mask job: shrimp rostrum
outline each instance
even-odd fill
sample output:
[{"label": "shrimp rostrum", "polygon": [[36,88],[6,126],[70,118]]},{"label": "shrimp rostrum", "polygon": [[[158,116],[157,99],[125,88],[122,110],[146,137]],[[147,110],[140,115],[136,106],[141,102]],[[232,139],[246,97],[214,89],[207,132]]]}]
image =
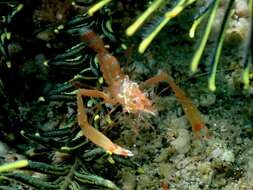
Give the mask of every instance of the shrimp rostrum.
[{"label": "shrimp rostrum", "polygon": [[[84,135],[91,141],[98,146],[102,148],[106,151],[110,153],[126,156],[133,156],[132,152],[120,146],[115,144],[107,137],[102,133],[96,129],[91,126],[88,122],[87,114],[85,110],[82,98],[86,96],[91,97],[96,97],[101,98],[107,103],[114,105],[119,104],[123,107],[124,111],[131,113],[136,113],[145,112],[150,114],[155,115],[155,110],[152,102],[139,87],[137,83],[130,80],[128,76],[122,73],[120,66],[116,58],[108,52],[104,46],[104,42],[97,34],[90,30],[85,28],[80,30],[79,32],[82,40],[87,43],[90,48],[94,50],[97,54],[98,61],[100,65],[100,69],[106,82],[108,86],[108,93],[96,90],[86,89],[79,89],[77,92],[77,109],[78,115],[77,117],[78,123],[81,128]],[[147,81],[147,84],[151,84],[166,80],[170,83],[172,83],[167,79],[172,80],[169,76],[164,73],[152,78]]]}]

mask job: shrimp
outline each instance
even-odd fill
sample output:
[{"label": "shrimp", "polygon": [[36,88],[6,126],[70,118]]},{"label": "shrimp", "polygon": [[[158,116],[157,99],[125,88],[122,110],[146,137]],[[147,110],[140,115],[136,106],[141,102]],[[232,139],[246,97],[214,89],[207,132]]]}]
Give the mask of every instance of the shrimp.
[{"label": "shrimp", "polygon": [[105,49],[103,40],[92,31],[84,29],[80,31],[81,33],[81,39],[87,43],[90,48],[94,50],[97,54],[98,61],[100,65],[100,69],[107,84],[108,88],[109,94],[95,90],[79,89],[77,93],[77,109],[78,115],[77,117],[78,123],[81,128],[84,135],[91,141],[98,146],[110,153],[126,156],[133,156],[132,152],[119,146],[115,144],[107,137],[96,129],[91,126],[88,122],[87,115],[85,111],[82,98],[83,96],[98,97],[104,99],[105,102],[113,105],[118,103],[121,104],[124,110],[131,113],[146,112],[154,115],[154,111],[152,103],[140,89],[137,83],[130,80],[128,76],[123,74],[120,68],[120,66],[116,58],[113,56]]},{"label": "shrimp", "polygon": [[[115,57],[109,53],[105,47],[102,39],[92,31],[84,27],[80,32],[81,39],[88,44],[88,46],[96,52],[101,71],[108,86],[108,93],[102,92],[97,90],[79,89],[77,93],[77,109],[78,115],[77,117],[78,123],[81,128],[84,135],[95,144],[110,153],[126,156],[133,156],[132,152],[113,143],[110,139],[93,127],[88,122],[87,114],[85,111],[82,98],[86,96],[102,98],[107,103],[113,105],[118,104],[122,105],[124,111],[131,113],[137,113],[144,112],[155,115],[155,110],[152,101],[148,99],[142,91],[137,83],[130,80],[128,76],[121,71],[120,65]],[[192,126],[193,131],[197,134],[204,128],[208,131],[196,106],[188,99],[183,91],[178,87],[170,76],[163,72],[158,75],[144,82],[144,84],[155,84],[162,81],[167,81],[174,92],[176,97],[182,105],[185,113]]]},{"label": "shrimp", "polygon": [[100,64],[100,69],[106,82],[108,85],[108,89],[110,93],[111,97],[113,97],[117,103],[121,104],[126,112],[137,113],[142,111],[150,113],[154,115],[154,110],[152,106],[152,103],[145,95],[140,89],[138,84],[130,80],[128,76],[123,74],[120,68],[120,65],[115,57],[110,54],[104,47],[104,44],[101,38],[94,33],[93,31],[89,31],[82,36],[82,39],[97,53],[97,57]]},{"label": "shrimp", "polygon": [[181,104],[185,113],[186,116],[192,127],[193,132],[198,136],[196,137],[200,137],[200,135],[199,135],[202,129],[205,129],[205,137],[208,137],[208,129],[205,125],[200,113],[196,106],[192,103],[192,101],[188,98],[187,97],[184,91],[178,87],[171,76],[166,73],[162,72],[160,74],[156,76],[145,81],[145,84],[149,84],[149,85],[158,83],[158,82],[162,81],[166,81],[168,82],[176,97]]}]

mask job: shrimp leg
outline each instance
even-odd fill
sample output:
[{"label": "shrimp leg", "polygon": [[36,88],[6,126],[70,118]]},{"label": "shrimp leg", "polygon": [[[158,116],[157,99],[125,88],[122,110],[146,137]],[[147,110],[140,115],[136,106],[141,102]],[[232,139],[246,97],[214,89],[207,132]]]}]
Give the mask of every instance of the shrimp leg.
[{"label": "shrimp leg", "polygon": [[162,81],[166,81],[168,82],[176,97],[181,104],[185,113],[186,116],[191,125],[193,130],[198,137],[199,135],[199,133],[204,127],[205,131],[205,137],[208,137],[208,128],[206,127],[199,111],[197,108],[192,102],[186,95],[184,91],[176,85],[176,84],[171,76],[164,72],[162,72],[156,76],[151,78],[144,82],[144,85],[151,85],[156,84]]},{"label": "shrimp leg", "polygon": [[113,100],[106,94],[97,90],[93,90],[79,89],[77,93],[77,106],[78,118],[77,116],[78,123],[81,128],[84,135],[95,144],[100,147],[107,151],[107,152],[125,156],[133,156],[132,152],[119,146],[115,144],[108,138],[105,135],[94,128],[88,123],[87,115],[85,111],[82,98],[83,96],[87,96],[103,98],[106,102],[113,103]]}]

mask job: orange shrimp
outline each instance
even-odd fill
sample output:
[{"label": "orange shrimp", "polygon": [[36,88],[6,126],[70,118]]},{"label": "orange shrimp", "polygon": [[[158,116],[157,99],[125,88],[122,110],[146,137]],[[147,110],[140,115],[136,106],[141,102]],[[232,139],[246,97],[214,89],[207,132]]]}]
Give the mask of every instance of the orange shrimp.
[{"label": "orange shrimp", "polygon": [[[86,112],[85,111],[82,98],[83,96],[98,97],[104,99],[104,101],[113,105],[118,103],[121,104],[124,110],[131,113],[146,112],[155,115],[155,111],[153,107],[152,103],[140,89],[138,84],[130,80],[128,76],[123,74],[117,59],[113,56],[105,49],[103,40],[92,31],[85,29],[81,31],[81,39],[87,43],[89,47],[93,49],[97,54],[98,61],[100,64],[100,69],[107,84],[109,94],[95,90],[79,89],[77,93],[78,122],[83,132],[83,134],[95,144],[99,146],[108,152],[125,156],[133,156],[132,152],[115,144],[103,134],[96,129],[89,125]],[[170,76],[163,72],[158,75],[146,81],[144,84],[154,84],[163,81],[167,81],[174,92],[176,97],[181,103],[187,118],[190,122],[193,130],[197,135],[204,127],[206,130],[206,134],[208,134],[208,130],[203,121],[200,113],[195,105],[188,99],[183,91],[178,87]]]},{"label": "orange shrimp", "polygon": [[111,153],[117,154],[125,156],[133,156],[132,152],[119,146],[115,144],[108,138],[96,129],[89,125],[86,112],[85,112],[82,99],[82,96],[89,96],[102,98],[106,102],[114,105],[114,104],[118,103],[122,105],[125,111],[134,113],[141,112],[145,112],[149,113],[154,114],[154,110],[151,102],[139,88],[138,84],[130,80],[128,76],[123,74],[121,71],[120,66],[116,58],[107,51],[104,46],[103,40],[92,31],[86,30],[82,30],[83,34],[81,35],[81,39],[87,43],[89,47],[93,49],[97,53],[97,57],[100,64],[100,69],[107,84],[108,84],[108,88],[109,94],[104,93],[97,90],[93,90],[79,89],[77,93],[78,122],[79,125],[82,129],[84,135],[94,143],[107,151]]},{"label": "orange shrimp", "polygon": [[92,31],[90,31],[85,33],[82,37],[83,40],[88,43],[89,47],[91,47],[97,53],[97,57],[100,64],[100,69],[106,82],[108,85],[108,89],[112,98],[118,103],[120,103],[127,112],[135,113],[140,112],[146,112],[154,114],[154,110],[152,106],[152,103],[139,88],[138,84],[130,80],[128,76],[123,74],[120,68],[120,66],[116,58],[109,53],[104,47],[104,44],[101,38]]},{"label": "orange shrimp", "polygon": [[168,82],[176,97],[178,99],[182,106],[187,118],[190,123],[195,134],[199,137],[199,133],[200,133],[202,129],[205,129],[205,137],[208,137],[208,129],[205,125],[200,113],[196,106],[192,103],[192,101],[188,98],[187,97],[184,91],[177,86],[172,77],[167,74],[168,73],[161,72],[160,74],[146,81],[145,80],[145,84],[155,84],[161,81],[166,81]]}]

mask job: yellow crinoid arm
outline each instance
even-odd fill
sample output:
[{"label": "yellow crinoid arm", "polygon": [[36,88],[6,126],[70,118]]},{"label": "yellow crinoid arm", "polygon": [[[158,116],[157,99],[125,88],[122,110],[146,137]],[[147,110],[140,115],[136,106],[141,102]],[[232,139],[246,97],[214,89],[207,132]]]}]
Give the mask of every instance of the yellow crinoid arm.
[{"label": "yellow crinoid arm", "polygon": [[164,0],[155,0],[142,15],[131,25],[127,28],[126,33],[128,36],[132,36],[139,28],[152,13],[158,8],[159,8],[159,7],[163,1]]},{"label": "yellow crinoid arm", "polygon": [[92,6],[88,9],[88,15],[93,16],[93,14],[107,4],[112,0],[102,0]]},{"label": "yellow crinoid arm", "polygon": [[200,43],[195,53],[191,62],[191,70],[192,72],[196,72],[198,66],[202,55],[206,44],[210,33],[211,31],[212,25],[214,21],[218,5],[219,5],[220,0],[216,0],[214,3],[213,7],[210,14],[206,28]]},{"label": "yellow crinoid arm", "polygon": [[253,79],[253,73],[250,73],[250,65],[252,65],[252,59],[249,54],[248,57],[249,55],[248,60],[247,59],[243,70],[242,80],[243,78],[244,88],[245,90],[249,88],[250,84],[250,79]]},{"label": "yellow crinoid arm", "polygon": [[199,18],[194,21],[189,31],[189,36],[190,38],[194,38],[195,36],[195,32],[197,28],[202,21],[206,16],[208,14],[203,14],[203,15],[199,17]]},{"label": "yellow crinoid arm", "polygon": [[252,79],[253,77],[253,73],[250,74],[250,65],[252,65],[252,54],[250,48],[251,45],[252,47],[252,29],[253,25],[252,21],[253,13],[253,0],[249,0],[248,2],[248,6],[250,9],[250,15],[251,21],[250,25],[251,31],[250,29],[247,35],[248,35],[247,44],[246,43],[245,48],[244,52],[245,52],[243,60],[244,65],[243,74],[242,78],[243,76],[244,89],[248,89],[250,85],[250,79]]},{"label": "yellow crinoid arm", "polygon": [[163,20],[153,32],[152,30],[152,33],[147,36],[140,44],[138,49],[139,53],[144,53],[144,52],[156,36],[167,23],[169,20],[169,19],[165,17]]},{"label": "yellow crinoid arm", "polygon": [[3,165],[0,166],[0,173],[4,172],[8,172],[14,170],[28,166],[29,163],[28,160],[19,160],[11,163],[7,163]]},{"label": "yellow crinoid arm", "polygon": [[158,26],[145,38],[144,39],[140,44],[138,49],[139,53],[143,53],[157,35],[162,29],[171,19],[175,17],[179,14],[189,5],[196,1],[197,0],[189,0],[191,1],[185,0],[180,0],[176,6],[169,11],[164,14],[164,18]]}]

